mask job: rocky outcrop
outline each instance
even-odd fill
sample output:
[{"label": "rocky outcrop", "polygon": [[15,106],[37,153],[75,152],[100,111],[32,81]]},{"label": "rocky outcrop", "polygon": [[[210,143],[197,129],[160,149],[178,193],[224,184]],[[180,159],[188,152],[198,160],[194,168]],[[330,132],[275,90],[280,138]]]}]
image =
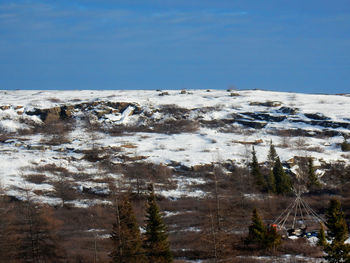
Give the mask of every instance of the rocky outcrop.
[{"label": "rocky outcrop", "polygon": [[58,121],[59,119],[63,120],[72,117],[75,111],[89,111],[94,113],[98,118],[102,118],[106,114],[110,114],[121,113],[130,106],[134,107],[133,114],[138,114],[142,112],[141,108],[137,105],[132,103],[120,102],[113,102],[95,101],[93,102],[89,102],[81,103],[73,105],[65,105],[44,109],[35,108],[34,110],[25,112],[28,115],[34,116],[39,116],[41,120],[45,122],[45,123]]},{"label": "rocky outcrop", "polygon": [[330,118],[320,113],[305,113],[304,115],[308,118],[314,120],[330,120]]},{"label": "rocky outcrop", "polygon": [[298,113],[299,111],[299,109],[295,108],[285,107],[281,107],[277,112],[289,115],[294,115]]},{"label": "rocky outcrop", "polygon": [[266,112],[245,112],[241,114],[247,116],[248,116],[254,119],[254,120],[258,120],[270,122],[279,122],[284,121],[287,117],[284,115],[272,115]]},{"label": "rocky outcrop", "polygon": [[272,107],[278,107],[282,105],[282,103],[278,101],[268,101],[264,102],[250,102],[250,105],[253,106],[257,106]]},{"label": "rocky outcrop", "polygon": [[36,115],[34,116],[39,116],[42,121],[47,122],[53,122],[59,120],[61,117],[61,107],[52,107],[54,108],[45,109],[41,109],[35,108],[34,110],[25,112],[26,114],[31,116]]},{"label": "rocky outcrop", "polygon": [[246,120],[237,120],[236,122],[245,126],[246,126],[256,129],[260,129],[264,128],[267,124],[266,122],[258,122]]}]

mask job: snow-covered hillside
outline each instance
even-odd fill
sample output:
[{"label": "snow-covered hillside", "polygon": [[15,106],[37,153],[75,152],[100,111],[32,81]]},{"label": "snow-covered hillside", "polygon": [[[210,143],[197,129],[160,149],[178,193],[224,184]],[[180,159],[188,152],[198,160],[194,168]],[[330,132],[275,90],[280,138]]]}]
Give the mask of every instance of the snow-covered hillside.
[{"label": "snow-covered hillside", "polygon": [[[253,144],[260,162],[265,162],[270,141],[274,143],[282,160],[293,165],[293,156],[312,156],[315,160],[315,165],[337,161],[350,162],[349,153],[341,150],[340,145],[350,133],[350,95],[318,95],[262,91],[258,90],[236,91],[213,90],[165,91],[142,90],[126,91],[0,91],[0,140],[1,162],[0,172],[2,185],[10,195],[19,195],[20,189],[29,188],[38,199],[53,203],[59,202],[58,198],[40,193],[51,193],[55,187],[49,182],[57,180],[55,173],[45,172],[47,177],[52,179],[40,184],[30,183],[25,177],[33,173],[33,167],[52,164],[62,167],[75,174],[81,173],[89,175],[75,180],[77,190],[86,185],[104,191],[108,191],[106,184],[94,179],[94,175],[101,173],[101,168],[86,157],[87,152],[96,151],[98,160],[105,160],[104,155],[108,154],[108,162],[117,163],[139,160],[157,164],[193,166],[221,161],[244,166],[249,160]],[[179,180],[177,188],[161,193],[166,196],[189,194],[184,186],[189,184],[185,179]],[[119,174],[105,174],[110,177],[118,178]],[[200,196],[204,193],[190,193]]]}]

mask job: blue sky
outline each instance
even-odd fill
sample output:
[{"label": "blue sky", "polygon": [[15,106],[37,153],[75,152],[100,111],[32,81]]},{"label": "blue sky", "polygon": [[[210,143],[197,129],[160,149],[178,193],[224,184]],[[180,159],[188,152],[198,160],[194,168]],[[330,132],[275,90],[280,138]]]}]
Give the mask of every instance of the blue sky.
[{"label": "blue sky", "polygon": [[55,0],[0,0],[0,89],[198,89],[225,89],[231,87],[242,89],[261,89],[317,93],[350,93],[350,4],[348,0],[271,1],[267,0],[153,0]]}]

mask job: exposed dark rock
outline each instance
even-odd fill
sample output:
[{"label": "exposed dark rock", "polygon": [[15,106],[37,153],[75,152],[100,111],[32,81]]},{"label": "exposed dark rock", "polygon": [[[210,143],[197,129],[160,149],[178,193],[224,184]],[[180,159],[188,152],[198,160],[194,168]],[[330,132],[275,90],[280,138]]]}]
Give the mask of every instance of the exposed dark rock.
[{"label": "exposed dark rock", "polygon": [[290,122],[303,123],[310,125],[317,126],[315,125],[320,126],[328,128],[332,128],[336,129],[337,128],[341,128],[350,129],[350,123],[341,122],[327,121],[329,120],[322,121],[314,120],[308,121],[301,119],[289,119]]},{"label": "exposed dark rock", "polygon": [[317,125],[328,128],[341,128],[350,129],[350,123],[337,122],[331,121],[311,121],[312,126],[313,125]]},{"label": "exposed dark rock", "polygon": [[53,122],[59,120],[61,115],[61,107],[52,107],[54,108],[44,109],[38,109],[36,108],[32,111],[27,111],[26,114],[29,115],[33,116],[34,115],[39,116],[42,121],[47,122]]},{"label": "exposed dark rock", "polygon": [[256,129],[260,129],[264,128],[267,124],[266,122],[258,122],[246,120],[237,120],[236,122],[245,126],[246,126]]},{"label": "exposed dark rock", "polygon": [[278,109],[278,112],[290,115],[294,115],[300,110],[296,108],[284,107],[280,107],[282,108]]},{"label": "exposed dark rock", "polygon": [[282,105],[282,103],[278,101],[268,101],[264,102],[250,102],[250,105],[254,106],[258,106],[273,107],[277,107]]},{"label": "exposed dark rock", "polygon": [[103,197],[105,197],[109,195],[109,190],[108,188],[98,187],[86,187],[84,186],[79,189],[79,190],[84,193],[95,195]]},{"label": "exposed dark rock", "polygon": [[285,120],[286,118],[287,117],[282,115],[276,116],[270,115],[269,113],[263,112],[244,112],[246,113],[242,113],[242,114],[250,117],[256,120],[260,120],[270,122],[280,122]]},{"label": "exposed dark rock", "polygon": [[304,115],[308,118],[314,120],[330,120],[330,118],[320,113],[305,113]]}]

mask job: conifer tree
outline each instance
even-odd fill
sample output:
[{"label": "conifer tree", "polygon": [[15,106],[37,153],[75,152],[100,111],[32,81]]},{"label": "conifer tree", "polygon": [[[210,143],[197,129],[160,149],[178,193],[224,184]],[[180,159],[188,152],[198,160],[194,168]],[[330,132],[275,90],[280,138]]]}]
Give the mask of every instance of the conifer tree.
[{"label": "conifer tree", "polygon": [[165,226],[161,217],[158,205],[157,206],[153,185],[149,185],[149,195],[147,199],[146,220],[144,247],[147,258],[149,263],[168,263],[172,262],[172,256],[168,240],[167,230]]},{"label": "conifer tree", "polygon": [[325,247],[327,243],[325,233],[324,227],[323,223],[320,223],[320,228],[318,236],[318,240],[317,245],[321,247]]},{"label": "conifer tree", "polygon": [[344,214],[342,211],[340,201],[335,199],[332,199],[329,204],[326,214],[326,225],[328,229],[327,234],[327,239],[331,243],[325,245],[324,250],[326,254],[325,259],[329,262],[333,263],[342,262],[350,262],[350,246],[344,243],[347,238],[348,234],[348,230]]},{"label": "conifer tree", "polygon": [[249,227],[249,233],[245,240],[246,245],[247,244],[253,244],[258,245],[258,247],[266,249],[267,248],[274,248],[280,244],[281,236],[279,235],[274,227],[271,227],[267,228],[264,224],[262,220],[262,219],[258,213],[257,209],[253,209],[252,219],[252,223]]},{"label": "conifer tree", "polygon": [[319,187],[320,185],[317,175],[315,173],[315,169],[313,164],[313,160],[310,156],[310,158],[308,158],[308,186],[311,187]]},{"label": "conifer tree", "polygon": [[281,244],[281,235],[277,233],[277,229],[274,227],[271,226],[267,228],[266,236],[264,244],[266,248],[271,248],[275,249],[277,246]]},{"label": "conifer tree", "polygon": [[277,157],[273,168],[273,173],[275,181],[276,189],[276,193],[278,194],[282,194],[290,192],[292,188],[292,184],[290,179],[285,173],[281,163],[279,157]]},{"label": "conifer tree", "polygon": [[265,183],[264,178],[260,170],[258,160],[257,160],[255,148],[253,146],[252,157],[252,161],[250,167],[251,165],[251,174],[255,181],[255,182],[261,190],[265,188]]},{"label": "conifer tree", "polygon": [[327,238],[330,240],[334,240],[339,242],[343,242],[346,240],[348,233],[347,224],[346,224],[344,212],[342,211],[340,201],[336,199],[331,199],[326,214],[326,225],[328,229],[327,234]]},{"label": "conifer tree", "polygon": [[275,177],[272,170],[271,169],[267,178],[267,186],[269,187],[267,187],[269,192],[276,193],[276,186]]},{"label": "conifer tree", "polygon": [[245,243],[250,244],[256,244],[260,246],[263,246],[264,244],[267,232],[265,225],[263,223],[262,219],[258,213],[256,207],[253,211],[252,218],[252,223],[249,227],[249,233],[246,239],[245,238]]},{"label": "conifer tree", "polygon": [[270,142],[270,146],[267,159],[268,161],[269,170],[270,169],[272,169],[276,160],[276,159],[278,156],[274,146],[272,142],[272,139]]},{"label": "conifer tree", "polygon": [[145,257],[143,254],[142,244],[140,231],[131,205],[129,199],[125,196],[121,201],[116,203],[116,221],[113,225],[113,229],[111,235],[111,239],[113,243],[113,249],[111,255],[113,263],[142,263],[146,262]]}]

